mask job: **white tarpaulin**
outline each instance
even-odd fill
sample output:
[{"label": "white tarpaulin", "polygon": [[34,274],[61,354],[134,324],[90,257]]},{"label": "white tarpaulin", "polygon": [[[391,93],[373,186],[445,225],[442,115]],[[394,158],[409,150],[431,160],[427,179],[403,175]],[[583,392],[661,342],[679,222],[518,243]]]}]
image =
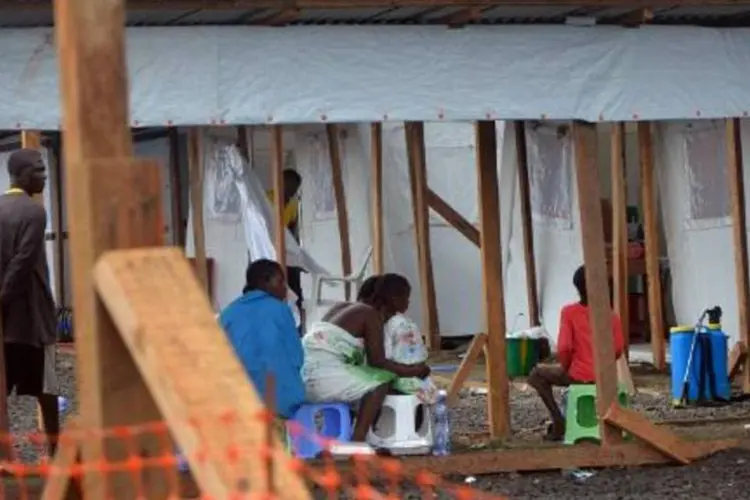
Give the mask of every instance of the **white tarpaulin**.
[{"label": "white tarpaulin", "polygon": [[[246,168],[246,163],[242,158],[233,138],[219,133],[204,133],[204,219],[206,256],[214,259],[214,298],[217,308],[223,308],[239,295],[245,283],[245,270],[250,261],[263,258],[276,259],[276,252],[272,242],[273,226],[270,206],[264,189],[253,167]],[[286,257],[288,265],[301,267],[310,272],[326,272],[309,254],[297,244],[290,232],[286,229]],[[186,249],[188,255],[194,255],[195,242],[192,227],[192,206],[188,222]]]},{"label": "white tarpaulin", "polygon": [[[677,324],[693,324],[705,308],[720,305],[725,313],[722,322],[724,329],[730,336],[730,343],[739,339],[738,328],[738,317],[732,232],[728,201],[729,196],[725,150],[726,133],[722,124],[708,121],[690,122],[682,121],[657,125],[655,148],[659,187],[659,199],[663,216],[673,289],[663,291],[672,294]],[[749,121],[742,120],[742,146],[746,151],[750,146]],[[744,161],[744,181],[746,186],[750,184],[750,165]]]},{"label": "white tarpaulin", "polygon": [[[473,26],[454,31],[441,26],[303,26],[280,29],[271,27],[168,27],[128,28],[128,62],[131,92],[130,107],[133,126],[393,121],[447,121],[489,119],[581,119],[589,121],[660,120],[741,116],[750,110],[750,29],[710,29],[698,27],[645,26],[637,29],[608,26],[585,27],[540,25],[536,26]],[[59,129],[60,122],[57,65],[51,29],[0,29],[0,129]]]}]

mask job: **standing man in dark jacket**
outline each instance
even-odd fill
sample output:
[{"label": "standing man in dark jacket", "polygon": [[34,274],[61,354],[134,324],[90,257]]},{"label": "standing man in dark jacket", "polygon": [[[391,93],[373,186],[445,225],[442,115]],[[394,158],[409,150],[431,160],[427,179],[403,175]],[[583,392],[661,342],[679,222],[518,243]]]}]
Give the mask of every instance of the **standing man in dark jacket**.
[{"label": "standing man in dark jacket", "polygon": [[50,455],[54,454],[59,428],[58,391],[56,373],[56,322],[55,305],[49,282],[49,274],[45,248],[46,211],[41,204],[32,199],[33,195],[42,193],[46,182],[45,166],[40,151],[22,148],[11,155],[7,164],[11,187],[0,197],[0,313],[2,317],[6,382],[8,395],[15,388],[18,395],[35,396],[39,402]]}]

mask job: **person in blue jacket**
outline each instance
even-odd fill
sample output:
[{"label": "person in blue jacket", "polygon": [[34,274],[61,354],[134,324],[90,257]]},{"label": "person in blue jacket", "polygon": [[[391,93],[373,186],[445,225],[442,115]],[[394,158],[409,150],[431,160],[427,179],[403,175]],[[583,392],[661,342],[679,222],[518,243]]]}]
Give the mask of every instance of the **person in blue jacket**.
[{"label": "person in blue jacket", "polygon": [[285,301],[287,294],[287,284],[282,268],[276,261],[261,259],[249,264],[246,273],[246,282],[242,296],[236,299],[221,312],[219,320],[240,360],[261,398],[267,401],[267,383],[269,374],[273,377],[275,388],[273,402],[275,411],[280,418],[289,419],[304,402],[305,388],[300,371],[303,364],[303,352],[301,342],[290,307]]}]

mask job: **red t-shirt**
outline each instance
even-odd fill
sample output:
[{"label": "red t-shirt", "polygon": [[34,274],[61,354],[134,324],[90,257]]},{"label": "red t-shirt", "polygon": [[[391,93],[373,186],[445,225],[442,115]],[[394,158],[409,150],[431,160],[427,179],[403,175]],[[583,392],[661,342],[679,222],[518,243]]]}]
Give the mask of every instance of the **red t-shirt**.
[{"label": "red t-shirt", "polygon": [[[561,313],[557,352],[558,359],[567,372],[570,378],[577,382],[595,382],[595,376],[591,326],[589,320],[589,307],[576,302],[563,307]],[[612,330],[616,360],[623,352],[624,344],[621,323],[618,315],[612,312]]]}]

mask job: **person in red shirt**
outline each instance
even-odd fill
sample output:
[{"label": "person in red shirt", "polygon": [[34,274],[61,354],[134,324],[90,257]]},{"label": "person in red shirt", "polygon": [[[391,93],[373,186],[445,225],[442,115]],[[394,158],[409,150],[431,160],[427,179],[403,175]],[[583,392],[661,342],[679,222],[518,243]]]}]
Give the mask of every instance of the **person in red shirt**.
[{"label": "person in red shirt", "polygon": [[[561,309],[560,326],[557,347],[558,365],[539,365],[532,370],[527,383],[536,390],[551,415],[552,423],[547,435],[548,440],[561,440],[565,431],[565,419],[553,396],[553,386],[567,387],[572,384],[595,383],[594,362],[591,325],[589,319],[589,311],[584,269],[582,265],[573,274],[573,283],[578,292],[580,300],[576,303],[566,305]],[[612,316],[612,333],[614,341],[615,360],[623,354],[624,343],[620,318],[613,311]]]}]

